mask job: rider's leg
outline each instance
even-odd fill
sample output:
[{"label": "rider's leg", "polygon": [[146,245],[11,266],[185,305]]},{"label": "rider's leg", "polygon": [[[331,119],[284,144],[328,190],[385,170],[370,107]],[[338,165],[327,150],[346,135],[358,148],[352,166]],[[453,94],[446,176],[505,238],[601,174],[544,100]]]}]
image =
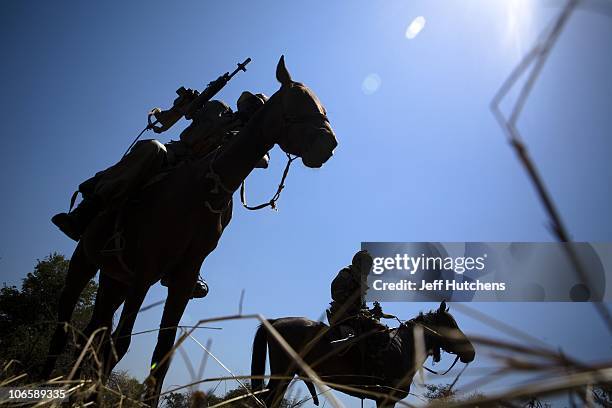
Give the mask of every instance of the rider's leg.
[{"label": "rider's leg", "polygon": [[116,164],[101,172],[81,185],[83,196],[81,203],[71,213],[61,213],[54,216],[51,221],[63,232],[71,238],[78,241],[93,218],[103,209],[110,205],[122,202],[128,195],[142,185],[163,167],[167,154],[165,146],[156,140],[144,140],[137,143],[128,154]]},{"label": "rider's leg", "polygon": [[137,143],[128,154],[117,163],[104,171],[102,176],[96,185],[93,193],[104,200],[106,205],[111,205],[122,202],[131,193],[135,191],[150,179],[151,177],[162,169],[167,159],[167,151],[165,146],[157,140],[144,140]]},{"label": "rider's leg", "polygon": [[78,241],[92,219],[104,208],[100,200],[94,197],[90,197],[89,199],[84,198],[74,210],[69,213],[59,213],[52,217],[51,221],[65,234],[70,238],[76,241]]}]

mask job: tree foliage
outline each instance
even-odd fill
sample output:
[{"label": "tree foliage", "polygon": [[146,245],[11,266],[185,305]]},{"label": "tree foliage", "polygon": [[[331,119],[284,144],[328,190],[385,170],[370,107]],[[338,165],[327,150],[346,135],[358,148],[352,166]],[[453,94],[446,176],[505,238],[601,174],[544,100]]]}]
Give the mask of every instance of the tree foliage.
[{"label": "tree foliage", "polygon": [[452,388],[450,384],[425,384],[426,391],[424,395],[429,401],[443,401],[450,402],[454,400],[456,393]]},{"label": "tree foliage", "polygon": [[[451,386],[451,384],[426,384],[425,386],[426,390],[423,396],[428,399],[431,406],[444,406],[453,403],[474,401],[483,397],[483,394],[476,392],[466,396],[459,396]],[[487,407],[496,407],[496,405],[487,405]]]},{"label": "tree foliage", "polygon": [[478,400],[483,398],[484,394],[477,392],[464,396],[459,396],[454,389],[452,389],[450,384],[425,384],[426,390],[424,397],[429,400],[431,406],[445,406],[452,403],[460,403],[473,402],[475,407],[500,408],[510,406],[515,406],[525,408],[550,408],[550,404],[543,402],[538,397],[532,397],[515,401],[511,401],[489,402],[485,404],[477,403]]},{"label": "tree foliage", "polygon": [[[221,396],[216,395],[213,390],[206,392],[199,391],[182,393],[178,392],[169,393],[162,397],[161,404],[161,408],[202,408],[215,405],[219,403],[227,401],[246,395],[247,393],[245,389],[241,387],[237,387],[228,391]],[[230,408],[250,408],[261,407],[250,397],[236,400],[225,405]],[[281,408],[290,408],[298,405],[296,401],[285,398],[280,405]]]},{"label": "tree foliage", "polygon": [[[57,253],[53,253],[42,260],[38,260],[34,270],[25,276],[20,289],[15,286],[7,286],[5,282],[0,290],[0,362],[18,361],[11,366],[16,370],[36,376],[46,357],[48,343],[54,329],[57,320],[56,313],[59,297],[64,284],[69,262],[64,256]],[[93,308],[97,286],[95,282],[91,281],[84,290],[74,312],[73,319],[73,326],[81,331],[89,321]],[[69,357],[58,360],[58,366],[60,370],[69,364]]]},{"label": "tree foliage", "polygon": [[608,408],[612,408],[612,383],[603,383],[605,384],[600,384],[593,387],[592,394],[594,402],[600,406]]},{"label": "tree foliage", "polygon": [[133,407],[142,407],[143,405],[137,401],[139,401],[144,391],[144,385],[124,370],[112,372],[106,384],[106,389],[101,394],[101,406],[119,406],[128,408]]}]

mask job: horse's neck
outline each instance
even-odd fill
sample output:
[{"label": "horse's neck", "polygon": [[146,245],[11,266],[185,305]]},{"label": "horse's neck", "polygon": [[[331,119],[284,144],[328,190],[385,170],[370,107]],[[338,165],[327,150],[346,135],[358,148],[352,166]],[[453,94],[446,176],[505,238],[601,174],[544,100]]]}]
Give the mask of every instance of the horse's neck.
[{"label": "horse's neck", "polygon": [[402,342],[401,352],[402,354],[402,361],[406,366],[406,368],[414,374],[425,362],[431,353],[433,346],[431,337],[424,333],[423,329],[413,324],[413,325],[406,327],[398,328],[399,332],[399,337]]},{"label": "horse's neck", "polygon": [[275,121],[277,115],[277,107],[272,104],[265,104],[244,127],[242,130],[223,147],[218,155],[214,160],[213,169],[219,176],[221,181],[228,190],[235,191],[255,167],[265,154],[274,146],[274,128],[269,125]]}]

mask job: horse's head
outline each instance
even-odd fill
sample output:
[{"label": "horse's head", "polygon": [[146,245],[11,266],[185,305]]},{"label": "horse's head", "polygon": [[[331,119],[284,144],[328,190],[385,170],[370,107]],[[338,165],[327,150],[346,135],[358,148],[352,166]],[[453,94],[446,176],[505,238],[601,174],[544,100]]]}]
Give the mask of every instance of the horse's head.
[{"label": "horse's head", "polygon": [[440,348],[449,353],[457,355],[462,363],[468,363],[474,360],[475,356],[475,350],[472,344],[464,333],[462,332],[454,318],[450,313],[445,301],[442,301],[438,309],[423,316],[421,323],[424,327],[434,337],[434,344],[437,344],[434,349],[434,360],[439,360],[440,356]]},{"label": "horse's head", "polygon": [[307,167],[316,168],[320,167],[332,156],[337,143],[335,135],[327,118],[325,109],[316,96],[308,87],[300,83],[293,81],[285,65],[283,56],[281,56],[276,71],[277,80],[281,83],[281,87],[270,99],[267,103],[279,103],[281,117],[279,133],[276,142],[284,152],[300,156]]}]

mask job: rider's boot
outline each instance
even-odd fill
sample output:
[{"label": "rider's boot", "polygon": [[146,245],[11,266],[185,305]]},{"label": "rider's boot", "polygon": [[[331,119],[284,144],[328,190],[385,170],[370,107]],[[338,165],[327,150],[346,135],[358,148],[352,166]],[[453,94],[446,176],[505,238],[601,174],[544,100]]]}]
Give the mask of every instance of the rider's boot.
[{"label": "rider's boot", "polygon": [[60,213],[53,216],[51,220],[62,232],[75,241],[79,241],[89,224],[93,219],[103,208],[100,201],[94,197],[89,196],[83,199],[75,209],[68,213]]}]

